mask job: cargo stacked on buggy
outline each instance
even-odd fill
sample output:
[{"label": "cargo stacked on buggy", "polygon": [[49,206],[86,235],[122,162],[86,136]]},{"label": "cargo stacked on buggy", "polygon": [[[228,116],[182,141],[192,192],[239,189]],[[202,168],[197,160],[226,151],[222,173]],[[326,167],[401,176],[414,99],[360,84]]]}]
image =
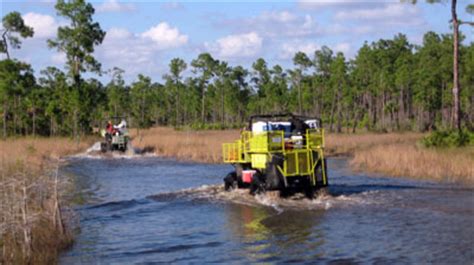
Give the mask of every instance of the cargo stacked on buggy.
[{"label": "cargo stacked on buggy", "polygon": [[280,191],[280,196],[290,195],[296,192],[303,192],[309,197],[313,197],[315,191],[328,185],[326,166],[326,160],[324,156],[324,130],[321,125],[321,119],[290,114],[277,114],[273,115],[257,115],[250,118],[248,127],[241,132],[240,138],[233,143],[223,143],[223,162],[232,164],[236,170],[227,175],[224,179],[226,190],[237,188],[249,188],[252,194],[273,190]]},{"label": "cargo stacked on buggy", "polygon": [[[125,119],[119,117],[115,117],[110,119],[105,127],[106,128],[101,130],[101,136],[103,137],[103,141],[101,143],[101,152],[115,151],[119,151],[123,152],[127,151],[130,139]],[[121,120],[120,124],[114,125],[112,122],[112,120]]]}]

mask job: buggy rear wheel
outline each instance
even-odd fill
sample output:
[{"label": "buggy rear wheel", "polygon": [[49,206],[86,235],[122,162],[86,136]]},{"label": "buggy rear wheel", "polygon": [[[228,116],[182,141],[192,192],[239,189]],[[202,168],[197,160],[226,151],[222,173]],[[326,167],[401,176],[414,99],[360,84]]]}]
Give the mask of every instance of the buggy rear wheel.
[{"label": "buggy rear wheel", "polygon": [[228,173],[226,177],[222,180],[224,180],[224,185],[225,191],[230,191],[237,188],[238,187],[237,180],[237,175],[235,171]]},{"label": "buggy rear wheel", "polygon": [[255,173],[250,184],[250,194],[252,195],[259,194],[265,192],[265,182],[263,179],[263,178],[262,174],[257,171],[257,173]]}]

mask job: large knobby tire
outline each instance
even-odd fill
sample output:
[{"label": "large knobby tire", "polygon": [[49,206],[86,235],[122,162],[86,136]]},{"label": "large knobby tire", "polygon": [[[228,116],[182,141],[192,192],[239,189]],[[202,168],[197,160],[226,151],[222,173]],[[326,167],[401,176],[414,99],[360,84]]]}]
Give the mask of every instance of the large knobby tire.
[{"label": "large knobby tire", "polygon": [[235,171],[236,175],[237,187],[240,188],[244,188],[247,186],[243,183],[242,178],[242,171],[246,169],[248,167],[246,167],[242,164],[236,163],[238,164],[234,164]]},{"label": "large knobby tire", "polygon": [[224,180],[224,185],[225,191],[230,191],[237,188],[237,176],[235,171],[228,173],[226,177],[222,180]]},{"label": "large knobby tire", "polygon": [[107,148],[107,143],[105,142],[101,142],[100,145],[100,149],[102,153],[104,153],[108,151]]},{"label": "large knobby tire", "polygon": [[309,199],[313,199],[315,195],[315,190],[317,189],[313,186],[312,185],[310,177],[308,177],[307,181],[306,181],[304,190],[305,196]]},{"label": "large knobby tire", "polygon": [[265,175],[265,188],[268,190],[279,190],[285,187],[284,180],[282,175],[277,168],[278,166],[283,167],[284,158],[282,154],[274,154],[272,157],[271,161],[266,164]]},{"label": "large knobby tire", "polygon": [[264,193],[266,189],[265,188],[265,182],[263,178],[263,175],[257,171],[257,173],[255,173],[252,179],[250,186],[250,194],[253,195]]}]

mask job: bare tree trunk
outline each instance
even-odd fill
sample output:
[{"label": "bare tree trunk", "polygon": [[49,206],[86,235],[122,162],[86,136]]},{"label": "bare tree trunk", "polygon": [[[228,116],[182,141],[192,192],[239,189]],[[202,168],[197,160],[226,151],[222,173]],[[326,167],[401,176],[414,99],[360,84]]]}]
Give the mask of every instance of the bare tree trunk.
[{"label": "bare tree trunk", "polygon": [[333,126],[334,118],[336,103],[337,92],[335,92],[333,98],[332,104],[331,107],[330,122],[330,126],[329,131],[332,132],[333,132]]},{"label": "bare tree trunk", "polygon": [[23,235],[24,239],[23,252],[25,255],[27,263],[28,264],[30,259],[31,253],[31,232],[29,226],[28,217],[27,200],[28,202],[27,189],[26,176],[24,176],[24,180],[22,190],[22,204],[21,211],[22,215]]},{"label": "bare tree trunk", "polygon": [[322,118],[322,114],[324,110],[324,104],[323,97],[324,89],[322,85],[320,88],[319,100],[320,98],[319,103],[319,109],[318,115],[321,119]]},{"label": "bare tree trunk", "polygon": [[342,113],[341,98],[341,88],[339,87],[337,94],[337,110],[338,114],[337,121],[337,133],[341,133],[342,129],[342,118],[343,120]]},{"label": "bare tree trunk", "polygon": [[3,114],[3,138],[6,139],[7,135],[7,112],[8,108],[7,106],[6,99],[4,103]]},{"label": "bare tree trunk", "polygon": [[298,89],[298,94],[299,110],[299,114],[301,115],[303,114],[302,109],[302,100],[301,85],[301,80],[299,80]]},{"label": "bare tree trunk", "polygon": [[225,126],[225,96],[224,85],[222,85],[221,92],[221,118],[222,120],[221,119],[222,126]]},{"label": "bare tree trunk", "polygon": [[54,135],[53,126],[53,117],[51,114],[50,119],[50,137]]},{"label": "bare tree trunk", "polygon": [[385,129],[386,127],[385,111],[386,105],[386,93],[384,90],[382,97],[382,107],[381,107],[382,129]]},{"label": "bare tree trunk", "polygon": [[203,83],[202,87],[201,104],[201,121],[204,125],[205,121],[205,87],[203,86],[205,86]]},{"label": "bare tree trunk", "polygon": [[180,105],[179,88],[177,81],[176,84],[176,110],[175,117],[176,115],[175,120],[175,126],[179,126],[179,109]]},{"label": "bare tree trunk", "polygon": [[13,134],[16,135],[17,133],[17,98],[18,97],[14,96],[13,101]]},{"label": "bare tree trunk", "polygon": [[34,138],[36,135],[36,109],[34,109],[33,111],[32,124],[33,122],[32,127],[32,132]]},{"label": "bare tree trunk", "polygon": [[376,127],[377,123],[377,98],[372,95],[371,98],[372,120],[372,129],[374,129]]},{"label": "bare tree trunk", "polygon": [[312,94],[313,106],[313,116],[319,116],[319,105],[317,99],[316,92],[315,94],[316,89],[314,89]]},{"label": "bare tree trunk", "polygon": [[76,107],[75,106],[73,113],[73,137],[76,138],[78,137],[78,111]]},{"label": "bare tree trunk", "polygon": [[3,44],[5,47],[5,52],[8,60],[10,60],[10,56],[8,50],[8,42],[6,36],[8,32],[8,30],[5,30],[2,35]]},{"label": "bare tree trunk", "polygon": [[457,17],[456,8],[456,4],[457,0],[452,0],[451,4],[451,8],[453,27],[453,46],[454,44],[453,55],[453,87],[452,91],[453,95],[453,106],[452,123],[452,127],[460,131],[461,129],[461,123],[460,114],[461,116],[459,93],[460,95],[459,70],[459,63],[458,65],[459,57],[459,22]]},{"label": "bare tree trunk", "polygon": [[61,210],[59,201],[58,188],[58,182],[59,184],[58,175],[58,168],[57,166],[55,171],[54,188],[54,204],[53,219],[53,223],[55,227],[55,228],[59,229],[60,234],[63,235],[64,233],[64,225],[62,221]]}]

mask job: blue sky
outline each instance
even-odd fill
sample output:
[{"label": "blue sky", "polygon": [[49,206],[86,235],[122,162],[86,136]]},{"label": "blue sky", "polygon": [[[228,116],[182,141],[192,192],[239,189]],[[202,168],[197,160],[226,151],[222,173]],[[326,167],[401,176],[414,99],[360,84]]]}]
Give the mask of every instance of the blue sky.
[{"label": "blue sky", "polygon": [[[450,6],[449,2],[433,5],[422,3],[414,5],[397,1],[354,0],[284,1],[212,1],[202,2],[129,1],[108,0],[104,1],[91,1],[96,9],[95,19],[107,33],[106,37],[102,45],[96,49],[95,56],[102,64],[104,70],[119,67],[125,70],[127,81],[133,81],[139,73],[146,74],[158,82],[167,71],[170,58],[181,57],[188,63],[202,52],[209,52],[217,59],[229,61],[231,65],[242,65],[248,68],[259,57],[265,58],[269,65],[279,64],[287,68],[292,66],[291,59],[293,54],[298,51],[306,52],[311,58],[315,50],[325,45],[336,51],[341,51],[349,58],[353,57],[365,41],[371,42],[383,38],[390,38],[399,32],[407,35],[412,43],[421,44],[423,34],[428,31],[434,31],[438,33],[449,33]],[[65,59],[64,55],[47,48],[46,39],[55,37],[57,26],[67,24],[65,19],[57,16],[54,7],[55,1],[48,0],[28,1],[1,1],[1,10],[2,17],[10,11],[19,11],[23,16],[27,24],[35,28],[35,37],[24,41],[22,49],[11,52],[13,57],[31,63],[37,73],[46,67],[53,65],[63,69]],[[470,1],[462,0],[458,2],[458,11],[460,19],[474,21],[474,17],[463,10]],[[466,36],[466,43],[474,42],[474,29],[464,25],[461,30]],[[110,77],[106,75],[99,78],[103,81],[108,81]]]}]

